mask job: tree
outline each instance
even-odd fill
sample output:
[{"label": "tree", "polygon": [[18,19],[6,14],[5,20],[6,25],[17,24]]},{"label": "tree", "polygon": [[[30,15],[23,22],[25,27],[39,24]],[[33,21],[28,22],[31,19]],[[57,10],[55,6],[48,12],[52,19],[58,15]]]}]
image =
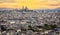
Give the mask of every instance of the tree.
[{"label": "tree", "polygon": [[5,28],[2,24],[1,27],[1,31],[5,31],[6,30],[6,26]]}]

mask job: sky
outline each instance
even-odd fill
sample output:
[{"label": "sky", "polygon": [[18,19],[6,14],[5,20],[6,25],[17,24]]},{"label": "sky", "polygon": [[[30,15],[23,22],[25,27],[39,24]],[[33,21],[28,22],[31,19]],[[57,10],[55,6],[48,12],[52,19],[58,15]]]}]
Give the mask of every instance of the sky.
[{"label": "sky", "polygon": [[23,8],[21,7],[26,6],[31,9],[35,9],[46,8],[55,8],[60,7],[60,0],[0,0],[0,8]]}]

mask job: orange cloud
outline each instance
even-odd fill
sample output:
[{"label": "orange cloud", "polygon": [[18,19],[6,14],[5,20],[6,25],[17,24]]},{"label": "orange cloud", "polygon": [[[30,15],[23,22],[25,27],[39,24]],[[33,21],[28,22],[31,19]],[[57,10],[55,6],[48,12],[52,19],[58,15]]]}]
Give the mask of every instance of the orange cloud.
[{"label": "orange cloud", "polygon": [[47,4],[50,6],[60,6],[60,3],[56,4]]}]

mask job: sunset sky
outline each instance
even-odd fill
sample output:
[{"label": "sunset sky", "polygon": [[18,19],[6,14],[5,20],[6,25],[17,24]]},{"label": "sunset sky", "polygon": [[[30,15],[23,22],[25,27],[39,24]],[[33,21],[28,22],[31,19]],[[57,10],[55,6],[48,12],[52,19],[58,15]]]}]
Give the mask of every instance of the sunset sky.
[{"label": "sunset sky", "polygon": [[60,7],[60,0],[0,0],[0,8],[22,8],[22,6],[26,6],[31,9],[35,9],[46,8],[55,8]]}]

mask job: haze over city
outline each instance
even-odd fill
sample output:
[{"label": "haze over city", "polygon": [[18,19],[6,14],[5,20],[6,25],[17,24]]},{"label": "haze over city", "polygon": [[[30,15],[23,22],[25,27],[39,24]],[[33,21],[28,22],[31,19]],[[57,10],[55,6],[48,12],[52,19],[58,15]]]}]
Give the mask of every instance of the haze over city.
[{"label": "haze over city", "polygon": [[60,35],[60,0],[0,0],[0,35]]}]

